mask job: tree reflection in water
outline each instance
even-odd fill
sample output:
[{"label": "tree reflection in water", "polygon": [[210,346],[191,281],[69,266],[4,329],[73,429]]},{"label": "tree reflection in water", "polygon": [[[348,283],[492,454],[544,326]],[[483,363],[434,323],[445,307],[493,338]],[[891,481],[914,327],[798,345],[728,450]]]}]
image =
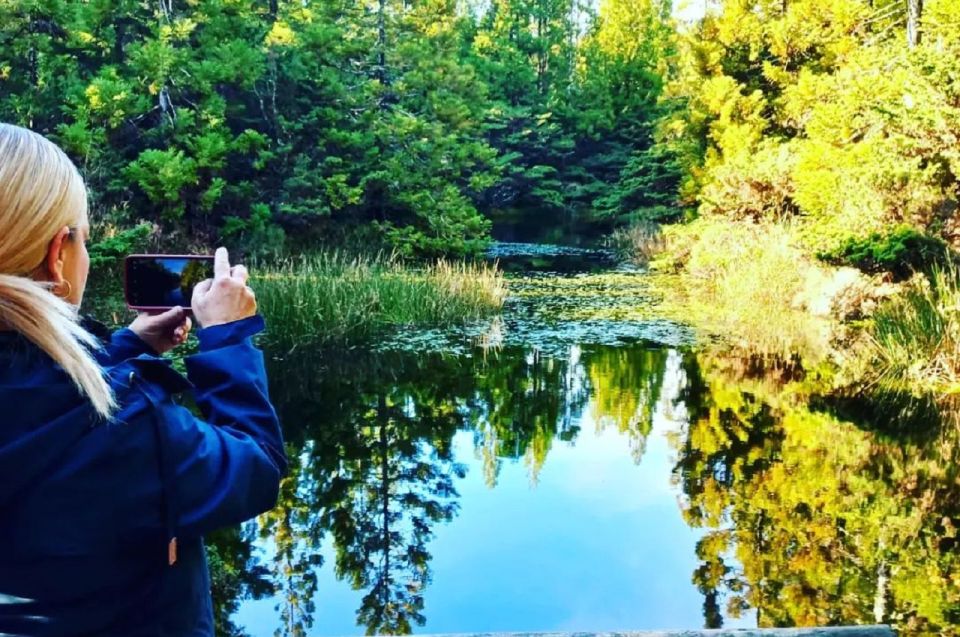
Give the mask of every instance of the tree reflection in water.
[{"label": "tree reflection in water", "polygon": [[[683,513],[691,525],[708,529],[696,548],[701,563],[693,579],[705,596],[705,625],[720,626],[723,618],[754,609],[760,626],[828,625],[889,622],[908,632],[956,634],[960,613],[960,561],[955,550],[956,528],[960,520],[956,429],[943,426],[935,438],[922,443],[878,432],[890,430],[888,423],[860,419],[855,424],[809,406],[832,403],[814,398],[818,383],[801,375],[789,379],[775,373],[746,374],[747,360],[705,353],[688,357],[683,398],[690,420],[675,442],[680,454],[674,474],[684,493]],[[848,403],[843,413],[848,419],[857,415]],[[771,369],[783,369],[783,361],[771,360]]]},{"label": "tree reflection in water", "polygon": [[[534,483],[557,441],[575,444],[584,414],[601,429],[612,428],[626,436],[635,461],[640,462],[662,392],[669,354],[666,349],[641,343],[626,347],[573,346],[566,357],[551,358],[520,348],[462,356],[419,353],[299,353],[271,363],[272,392],[285,426],[293,467],[283,484],[279,507],[259,520],[265,551],[261,565],[250,555],[248,534],[213,542],[219,559],[247,579],[227,580],[217,598],[222,624],[236,606],[236,597],[261,595],[268,580],[281,617],[280,635],[306,635],[319,602],[317,569],[328,568],[363,595],[355,619],[369,633],[409,633],[425,621],[425,597],[431,578],[430,542],[438,525],[451,521],[459,511],[457,483],[466,470],[454,456],[454,435],[461,431],[470,435],[488,486],[495,487],[504,461],[523,461]],[[686,523],[704,531],[694,549],[699,562],[691,581],[703,593],[704,626],[721,626],[725,619],[751,613],[762,626],[892,622],[907,630],[951,632],[960,620],[960,560],[955,545],[960,516],[957,431],[932,427],[937,433],[906,437],[854,402],[817,397],[821,382],[794,359],[702,351],[682,353],[681,388],[674,406],[683,424],[670,438],[676,457],[674,474]],[[331,564],[322,566],[321,545],[330,545]]]},{"label": "tree reflection in water", "polygon": [[[299,354],[271,362],[272,395],[284,424],[293,466],[282,484],[279,506],[260,519],[260,535],[270,546],[268,565],[282,622],[278,635],[305,635],[312,622],[323,541],[333,543],[335,575],[364,593],[356,618],[368,633],[406,634],[424,623],[424,592],[431,579],[429,543],[436,525],[451,520],[458,512],[456,481],[466,470],[453,456],[453,439],[456,432],[472,432],[488,485],[494,486],[504,459],[524,460],[534,483],[554,440],[575,441],[580,417],[592,395],[596,421],[630,434],[639,459],[661,383],[667,351],[640,345],[626,350],[574,348],[566,359],[544,357],[535,352],[516,349],[458,357],[404,353],[368,354]],[[235,600],[217,599],[222,615],[235,610]],[[237,593],[254,594],[262,589],[237,589]]]}]

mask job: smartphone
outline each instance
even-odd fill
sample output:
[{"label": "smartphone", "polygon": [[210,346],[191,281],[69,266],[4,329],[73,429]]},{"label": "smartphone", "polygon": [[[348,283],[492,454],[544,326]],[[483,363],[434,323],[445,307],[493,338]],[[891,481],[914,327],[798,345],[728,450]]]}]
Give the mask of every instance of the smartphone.
[{"label": "smartphone", "polygon": [[124,270],[124,288],[126,303],[131,309],[143,311],[162,311],[178,306],[189,309],[194,287],[203,280],[213,278],[214,256],[186,255],[131,255],[126,258]]}]

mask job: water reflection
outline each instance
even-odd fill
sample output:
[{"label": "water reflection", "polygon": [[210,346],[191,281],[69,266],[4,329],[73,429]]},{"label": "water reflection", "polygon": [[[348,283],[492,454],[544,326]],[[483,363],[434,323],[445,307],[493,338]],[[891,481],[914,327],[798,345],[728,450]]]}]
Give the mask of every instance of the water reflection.
[{"label": "water reflection", "polygon": [[[818,397],[818,380],[796,360],[712,351],[680,352],[649,343],[617,346],[581,345],[551,357],[523,347],[451,356],[440,353],[382,352],[303,353],[271,363],[272,391],[285,426],[294,468],[283,484],[280,505],[259,522],[261,558],[251,554],[252,531],[235,532],[213,543],[228,571],[244,574],[217,593],[222,623],[236,609],[238,597],[268,596],[276,607],[277,634],[309,635],[316,616],[321,580],[333,576],[358,592],[354,623],[368,633],[408,634],[427,621],[437,536],[478,494],[461,497],[467,464],[479,471],[492,499],[503,493],[506,469],[522,464],[528,484],[536,484],[564,454],[586,453],[596,436],[612,434],[633,462],[672,479],[676,491],[651,494],[628,481],[598,485],[610,495],[593,512],[656,497],[657,513],[633,532],[667,562],[648,557],[638,563],[636,575],[680,598],[688,585],[703,613],[680,606],[661,624],[651,625],[656,602],[631,598],[624,583],[594,606],[614,607],[621,601],[638,609],[622,625],[592,626],[594,630],[757,624],[767,626],[893,622],[906,629],[953,633],[960,618],[960,560],[955,545],[960,518],[956,432],[940,428],[922,442],[867,425],[870,414],[846,400],[841,413],[834,401]],[[572,518],[588,513],[573,508],[544,523],[557,528],[579,524],[600,538],[606,530]],[[462,617],[459,630],[524,629],[522,612],[507,626],[494,626],[480,617]],[[591,477],[573,462],[558,480],[589,481]],[[475,572],[462,572],[445,586],[469,588]],[[614,572],[616,564],[581,564],[586,571]],[[628,555],[632,547],[619,535],[614,549]],[[525,531],[502,527],[499,541]],[[558,575],[547,569],[539,575],[547,581]],[[671,528],[673,516],[689,533]],[[650,540],[658,528],[674,530]],[[649,444],[663,446],[647,458]],[[584,559],[571,550],[564,559]]]},{"label": "water reflection", "polygon": [[487,252],[487,258],[496,261],[505,272],[527,274],[535,272],[544,272],[570,274],[607,271],[619,267],[618,258],[613,250],[598,248],[586,248],[536,243],[508,243],[500,242],[494,244]]},{"label": "water reflection", "polygon": [[424,593],[431,580],[429,544],[436,526],[452,520],[459,508],[456,482],[466,471],[451,453],[456,432],[469,432],[481,461],[486,484],[496,486],[504,460],[522,459],[534,483],[556,441],[575,441],[589,396],[595,421],[627,434],[636,460],[642,455],[668,352],[638,344],[629,348],[574,348],[566,358],[551,358],[518,348],[458,357],[404,353],[302,355],[272,362],[273,395],[287,430],[290,457],[300,459],[282,485],[280,505],[261,520],[260,536],[271,540],[268,566],[272,572],[283,634],[305,635],[313,619],[321,544],[328,539],[335,548],[333,565],[336,576],[364,593],[355,621],[369,633],[406,634],[423,623]]},{"label": "water reflection", "polygon": [[[356,621],[372,632],[409,633],[414,625],[422,624],[423,590],[430,581],[428,544],[434,525],[449,520],[457,512],[455,478],[463,475],[463,467],[454,461],[449,450],[452,437],[464,421],[457,403],[465,378],[447,365],[437,369],[441,374],[418,380],[419,374],[432,366],[425,361],[412,365],[401,356],[361,358],[346,356],[322,358],[304,357],[277,361],[272,371],[282,422],[287,423],[291,457],[299,458],[299,467],[285,480],[280,506],[265,518],[261,533],[275,543],[274,568],[287,577],[282,588],[281,618],[289,634],[304,634],[312,619],[321,543],[327,533],[337,547],[332,569],[354,588],[366,591]],[[340,361],[333,369],[327,366],[329,360]]]},{"label": "water reflection", "polygon": [[684,493],[683,510],[688,523],[708,530],[696,547],[700,564],[693,577],[704,596],[705,625],[714,626],[753,608],[760,626],[828,625],[882,622],[895,624],[905,631],[956,634],[960,613],[960,555],[954,550],[960,513],[956,431],[940,428],[933,439],[920,446],[913,437],[889,436],[877,431],[853,403],[845,403],[844,417],[856,416],[860,427],[810,406],[830,403],[812,398],[809,379],[766,378],[751,381],[733,372],[730,355],[702,354],[687,360],[684,401],[690,417],[675,441],[681,454],[674,474]]}]

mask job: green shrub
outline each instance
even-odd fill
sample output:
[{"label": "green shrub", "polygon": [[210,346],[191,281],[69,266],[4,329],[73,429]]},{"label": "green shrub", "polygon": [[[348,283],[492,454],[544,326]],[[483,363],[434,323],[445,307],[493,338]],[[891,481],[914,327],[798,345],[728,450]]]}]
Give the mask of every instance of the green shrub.
[{"label": "green shrub", "polygon": [[127,255],[135,252],[143,246],[154,230],[150,224],[143,223],[128,229],[118,229],[114,227],[103,229],[103,236],[94,237],[94,241],[89,244],[88,249],[91,267],[96,268],[115,266]]},{"label": "green shrub", "polygon": [[152,224],[144,223],[131,228],[117,227],[111,220],[95,224],[91,232],[92,239],[88,245],[91,268],[83,308],[84,313],[110,325],[118,327],[130,318],[132,313],[127,310],[123,295],[123,278],[122,261],[129,254],[146,250],[154,230]]},{"label": "green shrub", "polygon": [[875,233],[863,238],[850,238],[837,250],[819,255],[821,259],[834,264],[852,266],[871,274],[890,273],[896,281],[904,281],[917,272],[928,273],[934,268],[944,266],[949,259],[949,248],[945,242],[937,238],[926,235],[908,226],[900,226],[887,234]]},{"label": "green shrub", "polygon": [[142,152],[134,162],[130,163],[124,172],[124,176],[142,190],[151,202],[162,207],[166,215],[173,219],[183,216],[185,208],[184,190],[196,186],[199,180],[197,161],[187,155],[181,150],[168,149],[162,150],[150,149]]}]

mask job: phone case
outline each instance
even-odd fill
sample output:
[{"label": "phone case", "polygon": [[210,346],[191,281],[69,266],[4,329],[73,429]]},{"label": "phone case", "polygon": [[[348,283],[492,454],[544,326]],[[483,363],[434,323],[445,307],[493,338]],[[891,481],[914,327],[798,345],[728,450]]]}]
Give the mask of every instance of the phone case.
[{"label": "phone case", "polygon": [[[137,259],[153,259],[202,260],[213,262],[214,258],[212,255],[186,255],[164,254],[133,254],[126,257],[124,261],[124,298],[128,308],[137,311],[165,311],[170,309],[174,306],[154,306],[136,305],[130,303],[130,283],[128,274],[129,268],[129,261]],[[189,310],[189,306],[182,306]]]}]

